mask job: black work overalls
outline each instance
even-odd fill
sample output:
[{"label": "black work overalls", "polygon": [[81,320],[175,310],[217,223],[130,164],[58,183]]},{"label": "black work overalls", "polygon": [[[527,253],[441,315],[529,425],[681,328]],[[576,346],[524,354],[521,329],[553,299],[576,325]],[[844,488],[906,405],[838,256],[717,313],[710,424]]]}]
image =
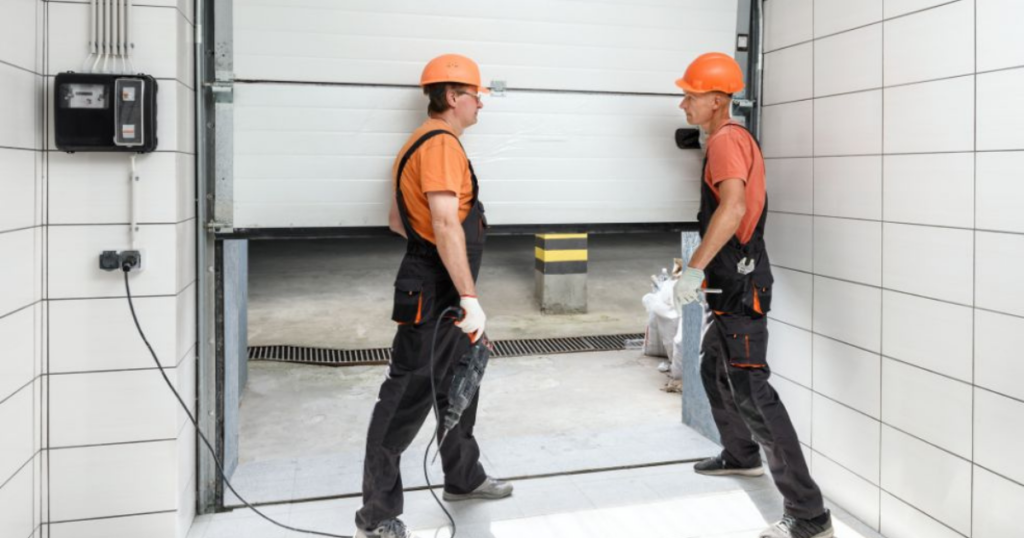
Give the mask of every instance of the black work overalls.
[{"label": "black work overalls", "polygon": [[[798,518],[809,519],[825,513],[820,489],[811,477],[797,435],[783,403],[769,383],[770,371],[767,362],[767,314],[770,308],[773,280],[764,238],[768,206],[766,198],[762,214],[751,239],[744,245],[734,235],[706,268],[706,287],[721,289],[722,294],[706,294],[707,308],[701,351],[701,376],[723,444],[722,457],[729,465],[747,467],[760,465],[759,443],[764,447],[770,469],[776,485],[784,497],[786,512]],[[702,180],[701,206],[698,218],[702,239],[719,204],[706,180],[707,162],[705,158]],[[731,122],[720,128],[747,129]]]},{"label": "black work overalls", "polygon": [[[421,237],[411,225],[401,189],[402,174],[410,158],[423,143],[435,136],[456,136],[449,131],[435,130],[425,134],[410,147],[399,163],[395,187],[398,208],[408,238],[407,251],[396,277],[393,320],[399,323],[387,376],[381,387],[368,432],[363,485],[363,507],[356,513],[356,525],[370,531],[382,521],[397,517],[403,513],[403,486],[400,471],[401,456],[415,438],[434,404],[430,375],[434,376],[440,413],[444,415],[448,404],[447,395],[452,378],[454,364],[469,349],[470,339],[449,320],[438,320],[446,307],[459,306],[460,296],[446,270],[435,245]],[[473,434],[480,393],[463,415],[459,424],[449,432],[441,449],[446,491],[461,494],[472,492],[486,480],[486,474],[480,462],[480,450]],[[476,175],[469,162],[473,188],[472,208],[462,224],[466,239],[467,256],[474,281],[479,274],[486,235],[484,208],[478,197],[479,188]],[[436,327],[437,333],[433,373],[430,369],[431,345]]]}]

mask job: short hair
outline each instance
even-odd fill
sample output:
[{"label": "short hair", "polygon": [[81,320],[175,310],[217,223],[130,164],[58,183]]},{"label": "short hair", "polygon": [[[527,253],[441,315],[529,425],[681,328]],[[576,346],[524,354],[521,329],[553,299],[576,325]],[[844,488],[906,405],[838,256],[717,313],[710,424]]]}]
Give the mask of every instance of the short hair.
[{"label": "short hair", "polygon": [[438,114],[445,112],[451,108],[447,101],[447,93],[449,89],[457,91],[466,88],[463,84],[444,82],[440,82],[426,85],[423,89],[424,94],[429,97],[428,112]]}]

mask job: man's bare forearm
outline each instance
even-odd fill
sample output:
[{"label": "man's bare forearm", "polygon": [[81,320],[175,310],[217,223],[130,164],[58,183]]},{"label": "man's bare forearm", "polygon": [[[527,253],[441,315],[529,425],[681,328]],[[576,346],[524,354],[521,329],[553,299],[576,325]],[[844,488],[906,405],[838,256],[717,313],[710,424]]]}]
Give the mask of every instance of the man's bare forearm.
[{"label": "man's bare forearm", "polygon": [[470,269],[467,255],[465,234],[460,223],[444,223],[434,222],[434,229],[438,251],[444,265],[460,296],[476,296],[475,284]]},{"label": "man's bare forearm", "polygon": [[707,231],[701,243],[694,253],[688,265],[697,269],[704,270],[725,245],[734,236],[742,221],[744,211],[720,205],[713,215]]}]

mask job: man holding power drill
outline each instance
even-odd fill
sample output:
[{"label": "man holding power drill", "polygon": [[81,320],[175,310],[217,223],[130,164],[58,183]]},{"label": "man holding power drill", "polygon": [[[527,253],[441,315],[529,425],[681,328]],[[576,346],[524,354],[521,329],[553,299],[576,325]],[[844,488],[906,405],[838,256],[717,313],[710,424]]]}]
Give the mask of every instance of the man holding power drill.
[{"label": "man holding power drill", "polygon": [[[469,58],[449,53],[430,61],[423,72],[420,83],[429,99],[429,118],[410,137],[394,163],[395,195],[389,217],[390,229],[408,239],[407,250],[396,279],[393,318],[399,325],[393,345],[393,356],[369,426],[363,484],[363,507],[356,513],[357,538],[409,538],[413,536],[398,517],[403,511],[403,488],[400,472],[400,457],[412,442],[435,403],[431,375],[436,383],[438,409],[443,416],[448,406],[448,392],[455,363],[469,350],[471,342],[483,337],[486,317],[476,296],[475,282],[479,273],[486,234],[486,221],[475,174],[459,140],[465,129],[475,124],[482,105],[479,93],[484,92],[478,66]],[[445,477],[444,500],[501,499],[512,494],[512,485],[487,476],[480,462],[480,451],[473,434],[478,398],[463,413],[460,422],[446,435],[440,450]],[[465,316],[455,324],[437,322],[448,307],[460,307]],[[431,351],[435,354],[433,372],[431,368]],[[437,328],[436,348],[432,343]]]}]

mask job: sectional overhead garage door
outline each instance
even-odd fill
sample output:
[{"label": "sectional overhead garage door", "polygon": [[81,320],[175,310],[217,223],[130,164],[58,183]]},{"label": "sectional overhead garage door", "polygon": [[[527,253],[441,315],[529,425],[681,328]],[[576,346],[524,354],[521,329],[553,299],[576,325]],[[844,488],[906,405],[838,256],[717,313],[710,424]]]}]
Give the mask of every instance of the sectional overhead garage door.
[{"label": "sectional overhead garage door", "polygon": [[485,98],[479,124],[467,132],[463,141],[478,173],[490,221],[498,225],[595,224],[640,224],[693,221],[699,196],[700,152],[676,149],[673,131],[686,125],[673,82],[693,57],[709,50],[733,52],[737,22],[737,3],[718,0],[519,0],[512,2],[453,0],[234,0],[235,110],[234,215],[236,228],[321,228],[385,226],[391,189],[391,167],[396,152],[425,117],[426,101],[417,85],[423,64],[436,55],[453,52],[472,57],[480,63],[485,83],[503,83],[509,90]]}]

